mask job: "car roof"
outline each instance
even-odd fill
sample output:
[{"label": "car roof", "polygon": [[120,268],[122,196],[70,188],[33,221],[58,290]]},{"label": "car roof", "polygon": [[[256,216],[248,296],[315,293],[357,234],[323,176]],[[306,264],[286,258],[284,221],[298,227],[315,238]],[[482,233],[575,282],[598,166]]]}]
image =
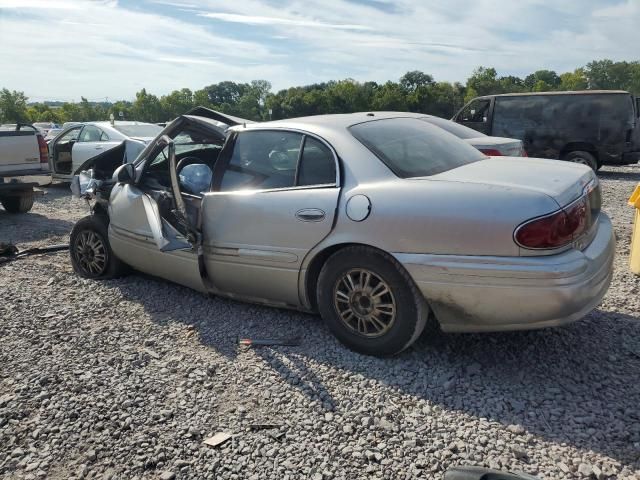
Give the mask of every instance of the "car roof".
[{"label": "car roof", "polygon": [[91,122],[86,122],[83,124],[87,125],[106,126],[110,127],[119,126],[144,125],[157,125],[155,124],[146,122],[130,121],[117,121],[112,125],[110,121],[93,121]]},{"label": "car roof", "polygon": [[351,126],[361,123],[383,119],[402,118],[415,118],[426,117],[427,115],[419,113],[403,112],[386,112],[373,111],[369,112],[362,112],[343,114],[335,114],[319,115],[256,123],[233,127],[233,130],[240,131],[246,129],[265,129],[276,128],[309,129],[321,128],[324,130],[343,130]]},{"label": "car roof", "polygon": [[629,92],[622,90],[583,90],[579,91],[560,91],[538,92],[509,93],[505,94],[500,94],[480,96],[475,98],[509,97],[526,96],[547,96],[570,95],[584,95],[607,94],[623,94],[630,95]]}]

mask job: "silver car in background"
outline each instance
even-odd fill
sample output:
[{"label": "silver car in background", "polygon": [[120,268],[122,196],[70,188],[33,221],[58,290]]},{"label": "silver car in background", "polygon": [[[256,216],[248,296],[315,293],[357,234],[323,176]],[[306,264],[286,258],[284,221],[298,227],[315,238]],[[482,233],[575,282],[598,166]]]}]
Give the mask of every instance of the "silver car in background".
[{"label": "silver car in background", "polygon": [[518,139],[490,136],[455,122],[438,117],[429,115],[421,117],[424,121],[435,125],[462,139],[488,156],[499,156],[522,157],[528,156],[522,141]]},{"label": "silver car in background", "polygon": [[49,149],[49,164],[52,174],[52,178],[62,180],[70,180],[83,163],[99,154],[124,144],[127,151],[127,158],[132,162],[144,147],[162,131],[161,127],[150,123],[130,121],[101,121],[80,123],[72,122],[52,139],[48,141]]},{"label": "silver car in background", "polygon": [[487,157],[460,139],[410,113],[363,113],[319,116],[262,123],[250,123],[200,108],[197,115],[183,115],[171,123],[131,164],[104,153],[95,159],[89,173],[75,179],[75,191],[95,199],[92,215],[76,223],[71,236],[71,261],[77,273],[86,278],[109,278],[122,274],[127,266],[205,292],[268,305],[319,313],[337,338],[352,349],[372,355],[394,355],[414,343],[428,322],[438,322],[443,331],[470,332],[528,329],[560,325],[580,318],[598,305],[610,284],[615,243],[611,223],[600,209],[600,189],[596,175],[585,166],[530,158]]}]

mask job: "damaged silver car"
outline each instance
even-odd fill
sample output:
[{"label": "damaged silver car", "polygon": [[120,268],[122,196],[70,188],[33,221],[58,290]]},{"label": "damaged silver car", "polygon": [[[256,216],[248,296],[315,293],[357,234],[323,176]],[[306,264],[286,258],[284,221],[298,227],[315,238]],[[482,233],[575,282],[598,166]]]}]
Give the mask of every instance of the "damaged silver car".
[{"label": "damaged silver car", "polygon": [[131,268],[205,292],[268,305],[319,313],[338,339],[356,351],[376,355],[396,354],[411,345],[429,322],[438,322],[444,332],[499,331],[556,326],[581,318],[598,305],[610,284],[615,244],[611,222],[600,209],[600,188],[596,175],[585,166],[530,158],[488,157],[455,136],[408,113],[362,113],[320,116],[261,123],[253,123],[201,108],[173,121],[132,163],[123,164],[115,148],[85,164],[92,174],[75,178],[77,194],[94,199],[91,215],[76,223],[71,236],[71,259],[76,273],[87,278],[112,278]]}]

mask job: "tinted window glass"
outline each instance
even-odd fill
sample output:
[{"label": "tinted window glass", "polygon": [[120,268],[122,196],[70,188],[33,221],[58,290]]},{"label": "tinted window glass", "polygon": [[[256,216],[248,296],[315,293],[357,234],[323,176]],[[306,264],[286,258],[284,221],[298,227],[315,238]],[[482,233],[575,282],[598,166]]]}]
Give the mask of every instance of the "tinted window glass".
[{"label": "tinted window glass", "polygon": [[298,185],[302,186],[309,185],[335,184],[336,180],[335,160],[333,155],[329,148],[321,142],[314,138],[310,137],[306,137],[302,155],[298,172]]},{"label": "tinted window glass", "polygon": [[394,118],[363,123],[350,127],[351,134],[368,148],[399,177],[404,178],[434,175],[467,164],[480,160],[486,157],[477,150],[458,138],[440,128],[414,118]]},{"label": "tinted window glass", "polygon": [[79,142],[96,142],[100,141],[101,134],[102,134],[101,130],[94,126],[88,125],[83,128],[79,138]]},{"label": "tinted window glass", "polygon": [[467,122],[474,122],[479,123],[484,122],[487,115],[490,104],[490,100],[475,100],[466,107],[463,110],[461,114],[457,120]]},{"label": "tinted window glass", "polygon": [[527,139],[546,134],[552,139],[566,134],[568,130],[579,135],[574,140],[592,138],[612,140],[615,135],[622,137],[624,130],[632,121],[632,106],[627,94],[586,94],[574,95],[537,95],[506,97],[497,97],[494,113],[493,134],[499,136]]},{"label": "tinted window glass", "polygon": [[291,187],[295,185],[295,175],[302,138],[301,134],[290,132],[266,131],[240,132],[235,142],[231,160],[224,173],[220,190],[225,191],[248,189],[266,189]]},{"label": "tinted window glass", "polygon": [[420,119],[422,120],[435,125],[453,134],[459,138],[464,139],[476,138],[486,136],[486,135],[468,127],[463,126],[452,121],[436,117],[425,117]]}]

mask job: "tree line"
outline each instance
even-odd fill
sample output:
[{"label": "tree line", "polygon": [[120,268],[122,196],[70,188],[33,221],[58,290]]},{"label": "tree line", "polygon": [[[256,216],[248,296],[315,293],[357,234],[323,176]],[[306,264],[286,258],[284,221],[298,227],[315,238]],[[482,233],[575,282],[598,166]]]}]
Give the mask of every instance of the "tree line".
[{"label": "tree line", "polygon": [[476,96],[505,93],[597,89],[623,89],[640,97],[640,61],[616,62],[606,59],[593,61],[573,71],[559,74],[551,70],[539,70],[523,78],[515,76],[499,76],[495,68],[478,67],[464,84],[457,82],[437,82],[432,75],[419,71],[406,72],[397,82],[361,82],[351,79],[332,81],[285,89],[273,94],[269,81],[257,80],[246,83],[223,81],[195,91],[184,88],[159,97],[149,93],[143,88],[132,101],[102,102],[91,102],[82,97],[80,102],[49,102],[29,103],[23,92],[1,89],[0,94],[0,123],[49,121],[53,122],[106,120],[113,114],[118,119],[158,122],[168,121],[196,106],[200,105],[251,120],[279,119],[310,115],[375,110],[387,110],[421,112],[449,118],[468,101]]}]

